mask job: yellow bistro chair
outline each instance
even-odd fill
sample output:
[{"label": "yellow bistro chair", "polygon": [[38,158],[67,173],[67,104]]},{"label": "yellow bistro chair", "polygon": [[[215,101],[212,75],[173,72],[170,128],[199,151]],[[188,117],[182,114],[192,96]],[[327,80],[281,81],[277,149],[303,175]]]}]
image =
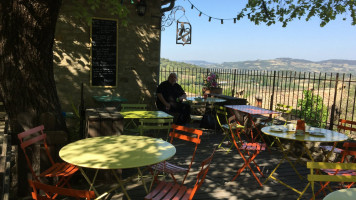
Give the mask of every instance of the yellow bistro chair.
[{"label": "yellow bistro chair", "polygon": [[[276,104],[275,111],[280,112],[283,114],[281,115],[286,115],[287,118],[286,119],[284,125],[286,125],[288,121],[292,120],[291,119],[291,115],[293,108],[293,107],[288,105],[282,104]],[[273,124],[275,123],[275,119],[274,117],[272,122]]]},{"label": "yellow bistro chair", "polygon": [[[234,130],[239,129],[244,129],[244,126],[241,125],[236,122],[236,121],[229,126],[228,121],[228,114],[225,107],[223,106],[215,105],[214,108],[215,108],[216,118],[219,125],[219,126],[225,135],[224,137],[218,146],[218,148],[223,148],[227,153],[230,151],[234,144],[230,134],[230,128]],[[229,148],[225,148],[220,146],[227,140],[231,143],[231,144]],[[236,116],[231,116],[234,117]]]},{"label": "yellow bistro chair", "polygon": [[[147,109],[147,104],[121,104],[121,112],[128,111],[146,111]],[[132,131],[133,132],[137,132],[138,130],[137,120],[136,123],[134,119],[129,119],[129,121],[126,121],[124,126],[124,130]]]},{"label": "yellow bistro chair", "polygon": [[[305,189],[301,195],[302,196],[309,185],[310,183],[313,194],[313,200],[315,199],[315,195],[314,190],[315,192],[314,183],[315,181],[328,182],[356,182],[356,163],[337,163],[315,162],[307,162],[307,168],[310,169],[310,173],[308,176],[308,181],[309,181],[308,185]],[[337,170],[341,171],[346,170],[349,172],[347,175],[341,173],[333,174],[335,175],[325,174],[318,174],[314,173],[314,170],[319,172],[324,169],[333,170]]]},{"label": "yellow bistro chair", "polygon": [[167,134],[166,138],[167,138],[172,124],[173,122],[173,118],[169,119],[165,119],[160,118],[156,119],[139,119],[140,124],[138,127],[141,136],[145,134],[144,133],[148,131],[152,131],[153,135],[156,137],[157,137],[160,130],[167,130]]},{"label": "yellow bistro chair", "polygon": [[[285,126],[287,123],[287,122],[291,120],[291,115],[293,108],[293,107],[288,105],[282,104],[276,104],[275,111],[282,113],[279,115],[275,115],[272,119],[272,121],[271,122],[269,118],[266,122],[265,120],[263,126],[272,125],[273,125],[277,123],[276,121],[283,115],[285,115],[282,117],[286,117],[285,122],[283,125]],[[269,146],[272,147],[275,142],[278,138],[274,137],[272,142],[271,142]],[[270,137],[269,140],[270,141],[271,141]]]},{"label": "yellow bistro chair", "polygon": [[121,104],[121,111],[132,111],[143,110],[147,110],[147,104]]}]

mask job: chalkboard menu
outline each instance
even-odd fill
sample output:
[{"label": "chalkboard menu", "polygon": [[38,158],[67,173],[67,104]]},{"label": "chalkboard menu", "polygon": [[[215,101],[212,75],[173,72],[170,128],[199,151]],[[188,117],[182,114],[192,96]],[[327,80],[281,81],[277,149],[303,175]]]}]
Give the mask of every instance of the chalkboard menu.
[{"label": "chalkboard menu", "polygon": [[117,42],[118,24],[118,20],[113,19],[92,18],[91,35],[91,69],[90,80],[91,86],[104,87],[117,87]]}]

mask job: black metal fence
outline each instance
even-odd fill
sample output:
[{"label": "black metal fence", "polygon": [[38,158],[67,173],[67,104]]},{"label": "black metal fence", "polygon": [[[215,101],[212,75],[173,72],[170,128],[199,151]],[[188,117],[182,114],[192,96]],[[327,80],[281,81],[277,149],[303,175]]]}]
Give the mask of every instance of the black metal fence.
[{"label": "black metal fence", "polygon": [[304,119],[309,123],[315,126],[324,127],[335,129],[338,119],[345,119],[355,121],[355,105],[356,83],[355,77],[350,74],[328,73],[307,72],[285,71],[263,71],[253,70],[204,68],[169,68],[168,67],[160,69],[160,82],[165,80],[172,71],[178,73],[178,83],[181,84],[189,96],[201,96],[204,81],[209,73],[213,72],[219,76],[218,83],[223,89],[224,95],[246,98],[250,105],[257,105],[257,102],[262,103],[262,108],[275,109],[275,104],[283,104],[293,106],[293,115],[294,119]]}]

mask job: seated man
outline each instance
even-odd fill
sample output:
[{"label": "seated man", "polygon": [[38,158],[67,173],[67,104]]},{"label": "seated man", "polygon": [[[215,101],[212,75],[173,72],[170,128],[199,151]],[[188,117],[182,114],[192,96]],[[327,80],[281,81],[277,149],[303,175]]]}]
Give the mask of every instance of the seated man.
[{"label": "seated man", "polygon": [[190,105],[188,104],[182,103],[183,99],[186,99],[186,94],[182,88],[177,82],[176,84],[177,78],[177,77],[176,73],[171,73],[166,81],[162,82],[158,87],[156,91],[157,97],[156,104],[158,109],[162,111],[166,112],[175,116],[174,123],[179,125],[183,125],[190,121]]}]

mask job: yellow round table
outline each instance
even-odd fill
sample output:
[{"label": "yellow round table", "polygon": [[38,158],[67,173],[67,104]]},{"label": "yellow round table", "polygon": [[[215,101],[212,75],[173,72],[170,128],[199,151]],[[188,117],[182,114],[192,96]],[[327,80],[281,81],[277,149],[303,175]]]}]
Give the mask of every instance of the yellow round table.
[{"label": "yellow round table", "polygon": [[142,136],[122,135],[120,136],[109,136],[88,138],[71,143],[65,146],[60,150],[59,155],[63,160],[74,165],[87,168],[104,169],[118,169],[133,168],[151,165],[161,162],[170,158],[176,153],[175,147],[171,144],[160,139]]},{"label": "yellow round table", "polygon": [[[320,131],[321,135],[320,136],[316,136],[308,133],[308,132],[302,135],[298,135],[293,132],[287,132],[285,127],[284,129],[283,126],[274,126],[277,127],[281,127],[281,131],[273,131],[271,130],[271,126],[268,126],[261,129],[264,134],[269,135],[275,137],[291,140],[301,141],[308,142],[339,142],[347,140],[348,138],[346,135],[335,131],[324,129],[321,128]],[[315,129],[312,126],[311,131]]]},{"label": "yellow round table", "polygon": [[343,189],[335,191],[327,195],[323,200],[352,200],[356,199],[356,188],[352,188],[348,189]]},{"label": "yellow round table", "polygon": [[[94,186],[95,179],[99,169],[110,169],[118,182],[124,194],[126,195],[127,199],[130,199],[123,184],[123,182],[117,174],[114,169],[137,168],[139,174],[142,178],[142,173],[139,167],[147,166],[164,161],[172,157],[176,152],[175,147],[171,144],[160,139],[143,136],[122,135],[120,136],[109,136],[88,138],[71,143],[65,146],[60,150],[59,155],[63,160],[74,165],[78,166],[82,174],[89,184],[90,186],[90,190],[93,189],[97,195],[97,199],[100,199],[116,189],[116,187],[109,190],[100,195],[98,193]],[[97,170],[94,177],[91,181],[82,168],[92,168]],[[142,182],[147,193],[149,191],[146,186],[143,177]]]},{"label": "yellow round table", "polygon": [[139,119],[143,118],[148,119],[148,118],[152,119],[159,118],[173,118],[173,116],[166,113],[167,112],[159,111],[121,111],[123,112],[118,112],[126,119],[130,118],[131,119]]},{"label": "yellow round table", "polygon": [[[270,174],[267,178],[264,183],[265,183],[270,179],[272,179],[291,189],[301,195],[297,198],[300,199],[305,192],[309,185],[308,183],[302,191],[298,190],[287,184],[273,175],[279,167],[286,159],[302,181],[303,177],[300,174],[295,167],[293,163],[288,157],[289,154],[296,156],[291,150],[294,148],[285,149],[279,139],[281,138],[293,141],[290,145],[291,146],[295,145],[293,144],[298,141],[302,143],[303,147],[303,151],[299,157],[297,161],[301,158],[304,153],[305,153],[309,156],[310,160],[314,162],[314,159],[311,153],[306,144],[306,142],[334,142],[334,147],[338,141],[339,142],[347,140],[348,138],[347,136],[341,133],[335,131],[324,129],[317,129],[320,131],[316,132],[314,131],[317,128],[311,127],[310,131],[312,132],[298,135],[294,132],[288,132],[284,126],[267,126],[261,129],[264,134],[275,137],[278,145],[282,152],[283,156],[280,162]],[[275,129],[273,131],[272,127]]]}]

